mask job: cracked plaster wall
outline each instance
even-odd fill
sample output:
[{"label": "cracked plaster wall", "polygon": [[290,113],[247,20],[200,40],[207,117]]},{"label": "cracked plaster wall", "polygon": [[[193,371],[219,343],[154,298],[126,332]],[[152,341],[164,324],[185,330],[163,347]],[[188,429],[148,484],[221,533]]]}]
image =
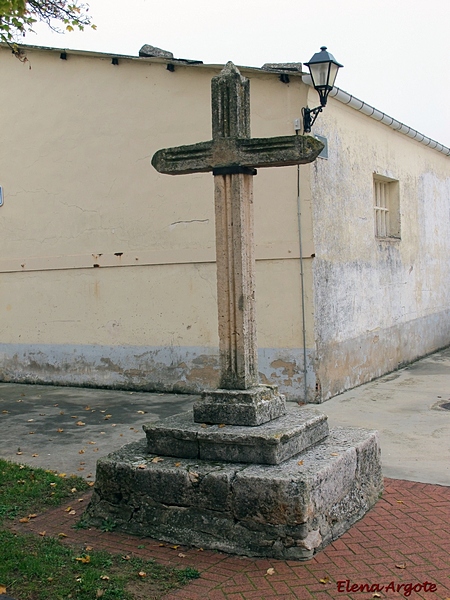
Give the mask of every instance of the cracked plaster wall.
[{"label": "cracked plaster wall", "polygon": [[[311,170],[311,184],[313,201],[315,258],[313,267],[316,349],[315,370],[322,400],[381,375],[449,344],[450,338],[450,159],[331,99],[315,128],[316,132],[328,138],[329,160],[317,160]],[[399,180],[401,227],[401,241],[383,241],[376,238],[374,231],[373,173]]]}]

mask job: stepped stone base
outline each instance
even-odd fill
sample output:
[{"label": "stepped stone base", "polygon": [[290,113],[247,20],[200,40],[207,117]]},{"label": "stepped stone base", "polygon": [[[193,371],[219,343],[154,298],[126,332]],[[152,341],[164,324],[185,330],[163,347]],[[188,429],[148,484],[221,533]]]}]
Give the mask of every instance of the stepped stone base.
[{"label": "stepped stone base", "polygon": [[382,489],[382,476],[377,432],[363,429],[338,427],[333,429],[325,440],[291,459],[275,466],[228,463],[185,458],[157,457],[148,453],[146,439],[128,445],[98,461],[94,493],[85,515],[92,525],[100,526],[104,519],[113,520],[119,529],[133,534],[249,556],[262,556],[283,559],[309,559],[316,552],[341,535],[374,505]]},{"label": "stepped stone base", "polygon": [[297,454],[325,438],[329,431],[326,415],[313,409],[300,409],[294,405],[287,409],[287,414],[257,427],[208,425],[195,423],[191,411],[143,426],[148,444],[148,452],[162,456],[172,456],[213,461],[239,462],[265,464],[277,464]]},{"label": "stepped stone base", "polygon": [[203,392],[200,400],[193,404],[194,422],[201,423],[238,425],[255,427],[282,416],[286,413],[285,397],[278,393],[278,386],[261,385],[245,390],[233,390],[219,389]]}]

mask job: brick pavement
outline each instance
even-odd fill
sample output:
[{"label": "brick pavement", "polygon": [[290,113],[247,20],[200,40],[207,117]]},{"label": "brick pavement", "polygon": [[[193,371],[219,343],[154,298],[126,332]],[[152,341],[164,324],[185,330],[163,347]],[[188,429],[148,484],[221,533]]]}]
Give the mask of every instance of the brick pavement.
[{"label": "brick pavement", "polygon": [[[65,542],[80,545],[87,545],[114,553],[131,554],[154,560],[162,564],[180,567],[192,566],[200,571],[201,577],[181,589],[166,595],[164,600],[293,600],[363,600],[376,597],[392,599],[401,598],[436,600],[450,600],[450,487],[418,483],[385,478],[385,492],[375,507],[349,531],[310,561],[301,562],[239,557],[222,553],[192,548],[175,547],[147,538],[143,539],[115,532],[103,532],[96,530],[72,529],[73,525],[79,518],[88,496],[82,502],[72,501],[71,505],[77,514],[71,515],[64,510],[68,505],[43,513],[26,525],[14,524],[17,529],[26,529],[51,535],[66,534]],[[377,597],[376,585],[385,586]],[[373,586],[368,590],[359,588],[365,584]],[[273,574],[268,574],[268,569],[274,569]]]}]

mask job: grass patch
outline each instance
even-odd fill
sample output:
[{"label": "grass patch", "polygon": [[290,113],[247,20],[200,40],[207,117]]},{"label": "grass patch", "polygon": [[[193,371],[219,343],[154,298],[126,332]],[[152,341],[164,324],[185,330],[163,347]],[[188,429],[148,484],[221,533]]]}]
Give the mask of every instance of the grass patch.
[{"label": "grass patch", "polygon": [[0,563],[0,584],[5,586],[9,594],[22,600],[92,600],[98,598],[105,600],[116,600],[157,599],[170,590],[178,587],[199,576],[195,569],[171,569],[152,562],[132,557],[115,556],[101,551],[80,552],[52,538],[39,538],[33,535],[18,535],[6,530],[0,531],[0,544],[2,548],[2,559]]},{"label": "grass patch", "polygon": [[0,459],[0,524],[4,525],[0,532],[1,559],[0,564],[0,590],[5,586],[8,594],[21,600],[106,600],[156,600],[170,590],[181,586],[198,577],[198,571],[189,567],[185,569],[169,568],[131,556],[116,556],[102,551],[81,551],[64,544],[55,539],[28,534],[17,534],[7,528],[8,520],[36,513],[48,507],[57,506],[63,501],[86,490],[89,486],[83,479],[76,477],[63,477],[53,472],[11,463]]},{"label": "grass patch", "polygon": [[64,500],[89,489],[89,485],[84,479],[73,476],[67,478],[54,472],[13,463],[0,459],[0,522],[6,518],[12,519],[20,515],[38,512],[48,507],[59,505]]}]

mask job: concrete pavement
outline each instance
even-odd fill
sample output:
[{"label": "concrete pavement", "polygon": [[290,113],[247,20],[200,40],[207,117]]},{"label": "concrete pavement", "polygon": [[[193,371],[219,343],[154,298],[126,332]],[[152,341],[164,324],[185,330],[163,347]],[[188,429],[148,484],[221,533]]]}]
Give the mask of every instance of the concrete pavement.
[{"label": "concrete pavement", "polygon": [[[0,457],[7,459],[94,479],[96,459],[143,435],[141,424],[190,409],[196,397],[191,395],[160,394],[77,388],[2,383],[0,387]],[[441,407],[442,403],[450,402],[450,349],[445,349],[387,376],[349,391],[320,405],[310,405],[326,413],[329,417],[330,425],[351,425],[377,429],[380,433],[384,476],[394,478],[450,486],[450,411]]]}]

